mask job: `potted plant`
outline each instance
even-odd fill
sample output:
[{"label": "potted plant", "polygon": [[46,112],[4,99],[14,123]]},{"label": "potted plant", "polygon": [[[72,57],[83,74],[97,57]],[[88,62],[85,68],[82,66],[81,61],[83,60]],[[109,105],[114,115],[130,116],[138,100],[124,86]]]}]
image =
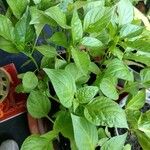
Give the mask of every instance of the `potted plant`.
[{"label": "potted plant", "polygon": [[[17,87],[17,91],[29,94],[27,101],[27,110],[35,119],[46,118],[50,121],[51,130],[45,134],[39,135],[32,135],[25,140],[22,146],[21,150],[28,150],[34,148],[37,150],[45,150],[54,149],[54,141],[60,142],[62,137],[69,139],[70,146],[65,149],[81,150],[108,149],[114,150],[129,149],[135,146],[131,142],[131,138],[137,139],[140,145],[144,150],[148,150],[150,146],[150,120],[149,116],[150,111],[141,111],[146,102],[145,90],[149,88],[150,77],[149,60],[150,36],[148,28],[142,25],[141,21],[134,18],[135,14],[134,7],[129,0],[111,1],[106,0],[98,1],[71,1],[49,2],[48,0],[40,1],[34,0],[30,2],[25,0],[17,2],[14,7],[14,1],[9,0],[8,3],[15,18],[18,22],[11,22],[8,18],[8,14],[0,17],[2,23],[0,26],[0,46],[5,50],[16,53],[22,52],[29,57],[35,64],[37,68],[34,72],[27,72],[18,76],[22,79],[22,83]],[[56,32],[49,38],[45,37],[44,44],[37,45],[37,40],[43,28],[47,23]],[[38,51],[44,56],[39,67],[33,56],[34,51]],[[58,46],[65,50],[65,55],[61,55],[57,50]],[[126,100],[122,100],[121,95],[125,93],[129,94]],[[120,102],[124,102],[123,106]],[[135,72],[137,72],[138,78]]]}]

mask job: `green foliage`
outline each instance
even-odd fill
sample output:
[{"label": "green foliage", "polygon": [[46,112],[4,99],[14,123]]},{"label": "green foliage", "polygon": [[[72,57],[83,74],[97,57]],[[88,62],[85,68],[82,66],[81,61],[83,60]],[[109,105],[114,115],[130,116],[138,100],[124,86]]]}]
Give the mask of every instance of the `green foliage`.
[{"label": "green foliage", "polygon": [[[35,149],[44,150],[54,149],[52,142],[54,140],[59,140],[59,133],[70,140],[70,146],[72,150],[93,150],[99,146],[104,150],[122,150],[131,149],[132,145],[125,144],[127,135],[134,134],[136,135],[141,146],[145,150],[149,150],[150,126],[149,111],[142,112],[146,97],[145,90],[150,87],[150,73],[149,69],[150,65],[150,31],[138,20],[134,17],[134,7],[130,0],[103,0],[99,1],[89,0],[85,1],[71,0],[54,1],[48,0],[13,0],[7,0],[8,8],[6,15],[0,15],[0,48],[9,53],[23,53],[30,59],[23,64],[25,65],[32,61],[37,68],[32,72],[26,72],[21,76],[22,82],[15,91],[19,92],[28,93],[27,107],[28,111],[33,117],[38,118],[47,117],[53,124],[53,130],[43,135],[33,135],[26,139],[22,146],[21,150]],[[37,51],[42,54],[42,59],[39,67],[32,55]],[[43,29],[46,24],[51,28],[53,33],[51,37],[47,37]],[[123,134],[118,132],[118,128],[125,128],[127,133]],[[120,99],[126,91],[128,95],[127,100]],[[57,111],[53,116],[48,116],[51,109]],[[39,36],[43,38],[44,42],[39,45],[38,41]],[[64,55],[59,54],[58,48],[63,49],[65,53]],[[113,132],[108,132],[110,128],[116,131],[116,137]],[[57,103],[51,108],[51,101]]]}]

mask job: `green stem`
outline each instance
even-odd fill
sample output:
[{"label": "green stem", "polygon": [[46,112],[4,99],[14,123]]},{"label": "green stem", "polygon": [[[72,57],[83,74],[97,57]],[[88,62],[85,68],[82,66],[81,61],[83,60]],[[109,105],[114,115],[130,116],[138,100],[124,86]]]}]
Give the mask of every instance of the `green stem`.
[{"label": "green stem", "polygon": [[50,122],[54,124],[54,121],[47,115],[46,117]]},{"label": "green stem", "polygon": [[32,61],[35,65],[38,71],[39,71],[39,67],[37,63],[33,57],[31,56],[29,56]]},{"label": "green stem", "polygon": [[49,97],[59,103],[59,100],[56,98],[52,96],[49,96]]}]

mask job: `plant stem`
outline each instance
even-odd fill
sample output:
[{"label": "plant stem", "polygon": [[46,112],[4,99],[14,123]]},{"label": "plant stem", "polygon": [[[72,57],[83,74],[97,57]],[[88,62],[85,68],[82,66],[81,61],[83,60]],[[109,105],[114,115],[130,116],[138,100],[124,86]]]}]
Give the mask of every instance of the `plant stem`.
[{"label": "plant stem", "polygon": [[50,122],[54,124],[54,121],[47,115],[46,117]]},{"label": "plant stem", "polygon": [[37,63],[33,57],[31,55],[30,58],[35,65],[38,71],[39,71],[39,67]]},{"label": "plant stem", "polygon": [[57,102],[58,102],[60,101],[56,98],[52,96],[49,96],[49,97]]},{"label": "plant stem", "polygon": [[115,128],[116,135],[118,136],[119,135],[118,130],[119,129]]}]

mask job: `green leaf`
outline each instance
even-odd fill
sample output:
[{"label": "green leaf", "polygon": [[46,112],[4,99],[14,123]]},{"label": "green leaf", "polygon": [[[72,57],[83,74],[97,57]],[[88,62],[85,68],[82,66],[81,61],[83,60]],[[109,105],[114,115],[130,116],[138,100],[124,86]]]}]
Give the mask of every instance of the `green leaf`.
[{"label": "green leaf", "polygon": [[134,60],[134,61],[142,63],[148,66],[150,66],[150,60],[149,62],[150,58],[149,56],[148,56],[135,53],[136,54],[132,53],[127,53],[124,55],[124,59]]},{"label": "green leaf", "polygon": [[127,24],[123,26],[120,31],[120,37],[123,38],[131,38],[135,37],[139,35],[143,32],[143,27],[141,26],[139,26],[131,24]]},{"label": "green leaf", "polygon": [[55,61],[55,69],[64,69],[67,64],[68,63],[64,60],[56,58]]},{"label": "green leaf", "polygon": [[99,67],[98,67],[96,63],[92,62],[91,62],[89,67],[89,71],[97,75],[101,73],[99,72],[101,72]]},{"label": "green leaf", "polygon": [[28,8],[27,10],[19,20],[16,24],[14,29],[15,37],[15,41],[17,46],[20,51],[22,50],[23,51],[25,47],[26,42],[27,42],[34,39],[34,32],[33,28],[29,25],[30,21],[29,13]]},{"label": "green leaf", "polygon": [[140,72],[140,74],[141,80],[144,85],[148,85],[149,87],[150,83],[150,69],[148,68],[144,68],[146,69],[142,69]]},{"label": "green leaf", "polygon": [[136,50],[138,50],[146,52],[150,52],[150,40],[146,40],[138,39],[134,41],[128,41],[126,42],[127,46]]},{"label": "green leaf", "polygon": [[62,32],[56,32],[50,37],[49,41],[59,46],[64,46],[62,47],[67,48],[69,45],[68,44],[66,35]]},{"label": "green leaf", "polygon": [[56,137],[57,139],[58,133],[56,130],[52,130],[48,132],[41,135],[40,137],[45,138],[50,141],[55,139]]},{"label": "green leaf", "polygon": [[139,91],[137,95],[136,95],[130,100],[129,101],[127,104],[126,109],[138,110],[142,108],[144,106],[146,97],[145,92],[146,91],[141,90],[143,91]]},{"label": "green leaf", "polygon": [[103,45],[102,42],[95,38],[91,37],[85,37],[81,40],[81,44],[88,47],[101,47]]},{"label": "green leaf", "polygon": [[112,100],[117,100],[119,97],[119,95],[116,88],[116,84],[115,84],[112,82],[113,78],[114,77],[107,77],[105,78],[106,77],[102,78],[102,79],[100,83],[100,89],[103,93],[103,94],[109,98],[114,99]]},{"label": "green leaf", "polygon": [[109,76],[111,75],[116,77],[122,79],[129,81],[133,81],[133,73],[129,71],[128,67],[120,60],[118,59],[113,59],[107,66],[107,68],[105,72],[105,76]]},{"label": "green leaf", "polygon": [[39,91],[32,91],[29,96],[27,102],[27,107],[28,111],[33,117],[38,118],[42,118],[47,116],[51,108],[51,104],[49,99],[43,92]]},{"label": "green leaf", "polygon": [[110,150],[108,149],[115,150],[122,150],[126,141],[127,135],[127,133],[125,133],[125,134],[113,137],[109,140],[104,143],[101,148],[103,150]]},{"label": "green leaf", "polygon": [[96,32],[96,33],[100,32],[108,26],[110,22],[113,15],[114,9],[115,8],[106,8],[103,16],[94,23],[89,26],[86,30],[86,31],[90,33]]},{"label": "green leaf", "polygon": [[[103,15],[105,10],[103,6],[102,5],[101,9],[98,8],[101,6],[94,8],[90,8],[86,15],[85,14],[84,20],[84,22],[83,27],[85,32],[90,26],[91,25],[98,21],[101,17],[102,18]],[[92,3],[94,3],[93,1]]]},{"label": "green leaf", "polygon": [[98,87],[94,86],[87,86],[83,87],[77,90],[76,97],[80,104],[81,103],[87,103],[91,101],[98,92],[99,91]]},{"label": "green leaf", "polygon": [[45,68],[44,70],[50,79],[52,83],[58,97],[60,101],[63,106],[68,108],[72,106],[72,102],[74,97],[74,92],[75,94],[76,88],[75,81],[71,74],[68,74],[70,73],[64,70],[47,69]]},{"label": "green leaf", "polygon": [[88,54],[87,53],[87,52],[77,50],[73,48],[71,50],[72,56],[74,60],[76,65],[79,69],[84,75],[87,75],[89,69],[90,63],[90,58]]},{"label": "green leaf", "polygon": [[37,150],[50,150],[51,149],[50,145],[49,140],[48,140],[45,138],[40,137],[39,135],[32,135],[30,136],[24,141],[22,146],[21,149],[22,150],[36,149]]},{"label": "green leaf", "polygon": [[67,65],[65,69],[67,71],[72,75],[75,80],[75,81],[79,81],[77,80],[80,79],[83,75],[78,68],[74,63],[71,63]]},{"label": "green leaf", "polygon": [[130,144],[126,144],[123,149],[124,150],[131,150],[131,145]]},{"label": "green leaf", "polygon": [[39,51],[42,55],[48,57],[48,58],[52,58],[56,56],[57,54],[57,52],[55,48],[49,45],[42,45],[40,46],[36,46],[35,49]]},{"label": "green leaf", "polygon": [[138,122],[141,115],[141,112],[138,110],[126,110],[127,121],[128,121],[130,129],[138,129]]},{"label": "green leaf", "polygon": [[71,28],[66,24],[66,17],[65,13],[63,13],[61,9],[60,9],[58,5],[56,6],[51,7],[45,11],[45,14],[51,18],[59,24],[57,25],[59,25],[64,28],[67,29]]},{"label": "green leaf", "polygon": [[51,26],[56,26],[56,22],[52,19],[50,18],[46,15],[45,15],[43,11],[39,10],[35,7],[30,7],[30,9],[31,19],[30,24],[34,24],[34,25],[36,32],[37,37],[38,37],[42,30],[46,23],[47,24]]},{"label": "green leaf", "polygon": [[118,4],[118,10],[119,20],[119,24],[122,25],[127,24],[132,22],[134,13],[133,6],[130,1],[131,0],[121,0]]},{"label": "green leaf", "polygon": [[29,3],[28,0],[20,0],[22,1],[18,0],[7,0],[7,2],[11,9],[16,18],[18,18],[19,19],[25,11],[28,4]]},{"label": "green leaf", "polygon": [[93,125],[84,118],[76,116],[72,114],[71,116],[72,118],[73,127],[74,131],[74,135],[76,143],[78,150],[95,150],[96,145],[98,141],[98,135],[97,131],[96,126]]},{"label": "green leaf", "polygon": [[54,130],[57,130],[55,131],[61,132],[61,133],[64,137],[69,138],[69,139],[71,143],[71,147],[73,147],[71,148],[76,147],[75,141],[74,139],[74,135],[72,123],[71,117],[69,113],[68,112],[64,112],[62,111],[60,112],[59,112],[55,121],[54,126]]},{"label": "green leaf", "polygon": [[1,37],[0,38],[0,48],[5,51],[9,53],[17,53],[20,51],[18,50],[17,50],[16,46],[11,42]]},{"label": "green leaf", "polygon": [[99,126],[115,127],[122,128],[128,128],[127,122],[126,120],[126,116],[124,110],[115,102],[110,99],[109,99],[105,97],[97,97],[90,103],[85,107],[84,114],[87,120],[88,120],[92,123]]},{"label": "green leaf", "polygon": [[41,1],[42,0],[33,0],[35,4],[39,4]]},{"label": "green leaf", "polygon": [[12,23],[7,17],[0,14],[0,36],[4,37],[5,39],[10,41],[14,41],[14,28]]},{"label": "green leaf", "polygon": [[148,112],[143,113],[140,118],[138,122],[138,129],[143,132],[150,138],[150,111],[146,111]]},{"label": "green leaf", "polygon": [[23,81],[22,81],[24,89],[27,90],[33,90],[38,84],[38,79],[34,73],[32,72],[26,72],[23,77]]},{"label": "green leaf", "polygon": [[150,141],[149,143],[150,139],[149,137],[148,137],[142,132],[138,130],[136,130],[136,134],[139,142],[141,146],[143,149],[144,150],[149,150],[150,146]]},{"label": "green leaf", "polygon": [[82,23],[80,19],[76,10],[75,10],[73,14],[72,21],[71,22],[72,36],[74,42],[77,42],[82,38],[83,34]]}]

